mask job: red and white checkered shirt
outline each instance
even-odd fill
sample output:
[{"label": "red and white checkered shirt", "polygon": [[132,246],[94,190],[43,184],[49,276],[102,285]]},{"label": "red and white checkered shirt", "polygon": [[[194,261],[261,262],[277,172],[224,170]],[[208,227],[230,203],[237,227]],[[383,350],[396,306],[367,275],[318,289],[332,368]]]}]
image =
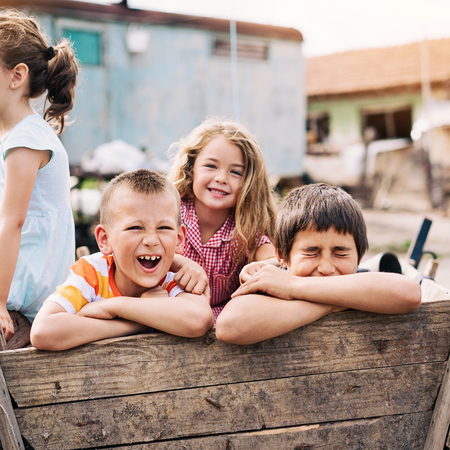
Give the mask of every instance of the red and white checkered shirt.
[{"label": "red and white checkered shirt", "polygon": [[[201,265],[207,274],[210,286],[211,294],[210,303],[214,316],[215,320],[226,304],[230,299],[232,293],[239,287],[239,273],[248,261],[245,261],[238,265],[235,270],[231,273],[232,265],[232,260],[231,255],[238,245],[235,241],[230,252],[230,246],[231,240],[235,226],[235,217],[234,212],[230,214],[221,228],[203,245],[201,239],[201,224],[196,214],[192,200],[181,201],[181,212],[182,222],[187,226],[187,233],[185,246],[183,251],[183,255]],[[270,242],[269,238],[264,234],[259,244],[260,245]]]}]

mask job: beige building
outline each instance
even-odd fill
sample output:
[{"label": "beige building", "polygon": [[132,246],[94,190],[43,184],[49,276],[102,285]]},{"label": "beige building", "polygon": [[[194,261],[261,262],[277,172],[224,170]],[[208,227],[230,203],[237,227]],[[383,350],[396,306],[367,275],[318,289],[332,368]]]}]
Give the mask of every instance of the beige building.
[{"label": "beige building", "polygon": [[392,47],[351,51],[306,59],[306,89],[308,101],[308,145],[304,168],[312,178],[352,187],[358,186],[366,154],[367,177],[373,191],[372,200],[381,207],[398,206],[394,201],[407,201],[400,193],[411,193],[413,198],[420,199],[425,203],[415,202],[422,208],[432,197],[434,206],[442,205],[450,193],[450,39],[440,39]]}]

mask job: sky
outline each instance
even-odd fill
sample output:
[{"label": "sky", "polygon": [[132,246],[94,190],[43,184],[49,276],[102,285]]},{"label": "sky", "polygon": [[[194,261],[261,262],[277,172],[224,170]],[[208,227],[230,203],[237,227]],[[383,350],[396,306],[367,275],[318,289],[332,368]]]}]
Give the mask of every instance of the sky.
[{"label": "sky", "polygon": [[[303,51],[306,57],[317,56],[355,49],[399,45],[424,39],[450,37],[450,0],[234,0],[128,0],[129,7],[211,17],[223,18],[290,27],[295,28],[302,32],[304,39]],[[104,3],[108,0],[95,0]]]}]

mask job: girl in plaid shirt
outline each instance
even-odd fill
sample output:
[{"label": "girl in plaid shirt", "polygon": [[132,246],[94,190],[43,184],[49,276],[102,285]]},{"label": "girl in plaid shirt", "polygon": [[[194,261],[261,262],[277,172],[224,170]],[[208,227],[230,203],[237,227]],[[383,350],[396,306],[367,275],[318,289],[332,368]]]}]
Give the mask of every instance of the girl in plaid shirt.
[{"label": "girl in plaid shirt", "polygon": [[[275,213],[275,203],[269,182],[262,152],[254,136],[241,124],[231,121],[223,121],[217,118],[210,118],[197,127],[186,137],[171,146],[170,151],[176,151],[169,177],[180,192],[182,220],[187,228],[186,242],[182,256],[177,254],[170,270],[178,271],[175,280],[181,288],[189,292],[209,295],[215,319],[238,287],[240,273],[250,275],[259,267],[269,263],[278,264],[273,247],[270,241]],[[250,262],[258,262],[244,268]]]}]

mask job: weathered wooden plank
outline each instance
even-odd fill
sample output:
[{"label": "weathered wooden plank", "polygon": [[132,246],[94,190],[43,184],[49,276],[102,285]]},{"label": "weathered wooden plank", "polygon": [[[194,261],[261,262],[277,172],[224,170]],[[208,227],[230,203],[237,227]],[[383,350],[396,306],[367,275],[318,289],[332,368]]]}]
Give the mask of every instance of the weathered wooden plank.
[{"label": "weathered wooden plank", "polygon": [[24,446],[17,422],[3,375],[1,368],[0,369],[0,443],[3,450],[24,450]]},{"label": "weathered wooden plank", "polygon": [[[306,376],[183,390],[44,406],[15,410],[22,434],[35,449],[87,448],[138,443],[192,436],[200,436],[340,421],[430,411],[433,407],[444,370],[444,363],[424,364]],[[185,376],[189,376],[189,368],[185,368]]]},{"label": "weathered wooden plank", "polygon": [[428,450],[443,449],[449,428],[450,420],[450,358],[447,363],[444,376],[434,410],[430,426],[424,448],[424,450]]},{"label": "weathered wooden plank", "polygon": [[31,323],[20,313],[16,311],[11,311],[10,315],[14,325],[14,334],[12,338],[7,342],[7,349],[9,350],[22,348],[30,344],[30,337]]},{"label": "weathered wooden plank", "polygon": [[3,330],[0,326],[0,351],[6,350],[7,349],[7,345],[4,333],[3,334]]},{"label": "weathered wooden plank", "polygon": [[450,344],[450,302],[445,301],[427,304],[412,313],[401,315],[382,315],[351,311],[331,315],[315,323],[274,339],[248,346],[238,346],[222,344],[216,340],[213,330],[204,337],[191,340],[163,334],[144,335],[101,341],[63,352],[46,352],[33,349],[24,349],[13,352],[0,352],[0,360],[11,395],[20,407],[168,390],[320,373],[447,360]]},{"label": "weathered wooden plank", "polygon": [[0,326],[0,351],[7,350],[22,348],[30,344],[30,337],[31,323],[20,313],[16,311],[10,311],[9,313],[13,322],[14,328],[14,335],[7,343],[3,331]]},{"label": "weathered wooden plank", "polygon": [[114,447],[115,450],[213,450],[221,449],[228,450],[256,449],[261,450],[302,450],[323,449],[332,450],[355,449],[385,450],[389,449],[402,450],[422,450],[425,439],[425,435],[431,416],[431,411],[422,413],[382,417],[374,419],[370,419],[312,425],[272,430],[196,438],[182,439],[121,447]]}]

